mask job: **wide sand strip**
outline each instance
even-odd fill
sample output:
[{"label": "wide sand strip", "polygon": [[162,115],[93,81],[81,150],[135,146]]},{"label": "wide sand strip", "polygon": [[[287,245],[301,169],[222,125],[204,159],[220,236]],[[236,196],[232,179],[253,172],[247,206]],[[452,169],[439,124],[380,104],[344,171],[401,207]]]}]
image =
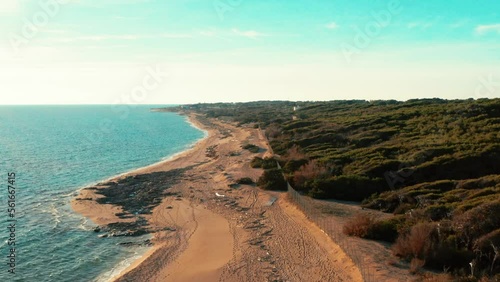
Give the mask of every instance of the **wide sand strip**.
[{"label": "wide sand strip", "polygon": [[[207,137],[199,142],[190,150],[169,160],[127,174],[132,175],[166,171],[196,165],[181,176],[182,180],[166,190],[178,196],[166,196],[150,215],[144,215],[151,227],[159,231],[154,234],[154,248],[120,275],[115,281],[326,281],[361,281],[360,273],[352,262],[334,242],[330,240],[286,200],[286,193],[277,193],[262,191],[251,185],[233,186],[236,180],[243,177],[248,177],[256,181],[263,170],[251,168],[248,163],[255,157],[269,155],[268,145],[257,129],[237,126],[216,120],[191,117],[192,122],[209,133]],[[82,190],[80,197],[88,200],[72,201],[74,209],[101,225],[116,221],[131,220],[119,218],[115,215],[122,208],[111,205],[99,205],[94,200],[99,197],[94,190]],[[263,148],[257,155],[241,148],[242,144],[251,143]],[[270,205],[270,198],[278,200]]]},{"label": "wide sand strip", "polygon": [[[196,229],[189,239],[187,248],[184,251],[176,260],[165,268],[159,273],[157,281],[205,281],[209,282],[214,281],[218,281],[223,267],[232,259],[233,238],[230,232],[228,221],[221,216],[201,207],[193,208],[193,217],[197,224]],[[180,209],[188,209],[190,208],[186,203],[182,203],[176,207]]]}]

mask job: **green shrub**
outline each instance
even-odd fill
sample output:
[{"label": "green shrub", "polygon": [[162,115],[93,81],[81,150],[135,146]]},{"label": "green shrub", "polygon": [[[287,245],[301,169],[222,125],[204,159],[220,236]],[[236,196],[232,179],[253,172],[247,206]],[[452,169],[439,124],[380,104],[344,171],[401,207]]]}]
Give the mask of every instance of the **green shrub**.
[{"label": "green shrub", "polygon": [[399,226],[404,221],[404,217],[395,217],[393,218],[375,221],[370,227],[366,236],[366,238],[385,241],[389,242],[393,242],[397,239]]},{"label": "green shrub", "polygon": [[265,158],[263,159],[262,168],[265,169],[270,169],[277,168],[277,163],[275,159],[273,158]]},{"label": "green shrub", "polygon": [[449,218],[451,216],[451,212],[453,208],[449,205],[444,205],[439,204],[435,205],[432,205],[425,208],[425,213],[430,219],[434,221],[438,221],[445,218]]},{"label": "green shrub", "polygon": [[245,178],[241,178],[236,181],[236,183],[246,185],[250,185],[254,184],[254,182],[251,178],[247,177],[243,177]]},{"label": "green shrub", "polygon": [[259,157],[254,157],[251,162],[250,165],[253,168],[262,168],[263,163],[263,159]]},{"label": "green shrub", "polygon": [[259,157],[254,157],[251,162],[250,165],[252,168],[256,168],[269,169],[276,168],[277,166],[276,160],[273,158],[265,158],[263,159]]},{"label": "green shrub", "polygon": [[283,167],[283,170],[287,173],[291,173],[297,171],[299,168],[308,163],[308,160],[306,159],[299,159],[297,160],[293,159],[288,161],[287,161]]},{"label": "green shrub", "polygon": [[271,169],[265,170],[261,177],[258,180],[257,185],[263,189],[268,190],[277,190],[286,191],[287,189],[287,184],[280,169],[274,168],[275,169]]},{"label": "green shrub", "polygon": [[485,203],[470,210],[454,218],[453,221],[454,227],[458,234],[458,236],[464,240],[466,246],[470,249],[475,241],[476,240],[485,235],[500,228],[500,201]]},{"label": "green shrub", "polygon": [[260,151],[260,147],[257,146],[253,144],[246,144],[242,146],[242,148],[247,150],[253,153],[258,153]]},{"label": "green shrub", "polygon": [[467,268],[469,267],[469,262],[471,262],[474,257],[473,252],[466,249],[458,246],[458,242],[456,241],[456,237],[452,235],[446,240],[438,242],[435,242],[426,260],[427,266],[432,267],[439,269],[444,268],[442,267],[453,269],[453,270]]},{"label": "green shrub", "polygon": [[398,227],[404,219],[404,217],[395,217],[390,219],[376,220],[374,216],[364,213],[359,213],[349,220],[346,223],[343,227],[343,231],[346,235],[359,237],[369,239],[385,241],[390,242],[394,242],[398,235]]},{"label": "green shrub", "polygon": [[332,177],[324,179],[315,179],[308,181],[306,181],[304,185],[309,192],[309,195],[315,198],[325,199],[328,198],[333,198],[341,200],[356,201],[360,201],[371,196],[373,194],[379,192],[383,189],[384,182],[381,178],[377,179],[372,179],[365,177],[354,175],[349,175],[347,176],[344,175],[336,177]]}]

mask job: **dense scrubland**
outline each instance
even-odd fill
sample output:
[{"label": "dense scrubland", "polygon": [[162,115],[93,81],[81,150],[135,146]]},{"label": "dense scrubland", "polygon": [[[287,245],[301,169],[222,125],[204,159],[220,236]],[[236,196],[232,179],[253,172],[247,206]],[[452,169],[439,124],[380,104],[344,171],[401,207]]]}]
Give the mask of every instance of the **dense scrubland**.
[{"label": "dense scrubland", "polygon": [[214,117],[261,128],[268,138],[282,169],[276,169],[274,159],[253,159],[252,167],[261,167],[266,170],[257,184],[266,189],[286,189],[282,175],[299,191],[314,198],[359,201],[363,207],[395,214],[386,220],[377,220],[368,216],[357,216],[343,228],[345,233],[365,238],[393,242],[394,253],[418,266],[440,269],[474,281],[475,277],[500,277],[500,99],[460,100],[421,99],[405,101],[368,101],[292,102],[287,101],[222,104],[198,104],[183,107]]}]

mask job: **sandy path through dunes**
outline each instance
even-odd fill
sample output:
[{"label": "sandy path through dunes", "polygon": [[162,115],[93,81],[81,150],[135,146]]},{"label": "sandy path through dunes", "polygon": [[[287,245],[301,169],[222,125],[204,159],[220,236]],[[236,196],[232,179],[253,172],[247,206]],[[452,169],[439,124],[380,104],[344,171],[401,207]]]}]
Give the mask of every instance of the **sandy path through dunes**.
[{"label": "sandy path through dunes", "polygon": [[204,281],[208,282],[215,281],[219,281],[219,277],[222,269],[232,258],[233,238],[230,232],[228,221],[220,215],[216,214],[201,206],[191,207],[187,204],[182,202],[173,209],[187,210],[192,209],[192,219],[196,225],[195,230],[187,241],[188,246],[176,260],[161,271],[153,281],[176,281],[180,282],[187,281]]}]

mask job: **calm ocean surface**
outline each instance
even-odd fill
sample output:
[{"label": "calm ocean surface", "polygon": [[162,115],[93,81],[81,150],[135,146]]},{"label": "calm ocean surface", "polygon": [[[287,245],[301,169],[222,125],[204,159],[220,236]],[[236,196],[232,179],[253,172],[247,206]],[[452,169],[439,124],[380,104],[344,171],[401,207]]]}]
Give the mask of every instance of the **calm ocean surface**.
[{"label": "calm ocean surface", "polygon": [[[1,238],[0,281],[105,281],[146,250],[120,246],[116,243],[132,240],[128,238],[99,238],[91,231],[93,224],[71,210],[70,201],[78,189],[127,171],[154,163],[186,149],[204,136],[203,132],[191,126],[184,117],[171,113],[150,112],[151,106],[0,106],[0,234]],[[16,228],[15,232],[16,256],[15,276],[9,273],[8,258],[10,246],[6,242],[10,235],[7,208],[7,172],[16,172]]]}]

